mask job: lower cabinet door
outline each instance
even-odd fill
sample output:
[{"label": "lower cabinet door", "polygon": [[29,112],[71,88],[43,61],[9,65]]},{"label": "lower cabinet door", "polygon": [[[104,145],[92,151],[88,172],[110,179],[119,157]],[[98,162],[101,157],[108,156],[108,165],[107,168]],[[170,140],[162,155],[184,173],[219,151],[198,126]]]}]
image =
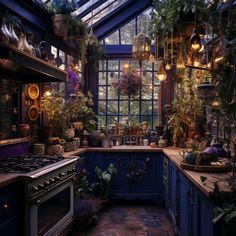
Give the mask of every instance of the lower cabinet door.
[{"label": "lower cabinet door", "polygon": [[210,199],[205,196],[201,193],[199,189],[195,188],[194,191],[194,199],[193,218],[193,235],[196,236],[214,236],[219,235],[218,232],[214,232],[214,224],[212,223],[213,217],[213,213],[214,205]]},{"label": "lower cabinet door", "polygon": [[183,236],[188,236],[192,235],[191,230],[191,224],[192,226],[191,218],[192,220],[191,213],[192,215],[191,206],[191,198],[190,200],[191,194],[191,184],[185,176],[180,173],[179,176],[179,221],[179,228],[178,230],[180,235]]},{"label": "lower cabinet door", "polygon": [[178,210],[179,212],[178,205],[179,194],[178,177],[178,172],[176,166],[171,162],[170,161],[169,168],[168,187],[168,200],[169,212],[169,216],[173,224],[175,231],[177,232],[178,225],[179,219],[178,221],[179,215]]}]

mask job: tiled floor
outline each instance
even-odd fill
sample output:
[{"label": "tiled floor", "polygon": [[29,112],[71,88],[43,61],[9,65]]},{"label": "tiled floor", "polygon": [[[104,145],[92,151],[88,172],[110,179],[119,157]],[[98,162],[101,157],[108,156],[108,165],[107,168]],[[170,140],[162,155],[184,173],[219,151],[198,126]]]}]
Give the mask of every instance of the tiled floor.
[{"label": "tiled floor", "polygon": [[98,224],[94,227],[87,231],[81,232],[74,232],[71,236],[173,236],[175,235],[172,228],[171,224],[169,220],[165,215],[164,209],[154,206],[113,206],[108,208],[103,212],[99,216]]}]

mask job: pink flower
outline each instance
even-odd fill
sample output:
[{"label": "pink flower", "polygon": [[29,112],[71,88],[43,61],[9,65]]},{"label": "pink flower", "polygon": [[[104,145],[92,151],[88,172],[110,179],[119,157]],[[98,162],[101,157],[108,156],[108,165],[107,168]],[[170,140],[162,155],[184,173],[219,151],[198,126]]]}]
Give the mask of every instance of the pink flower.
[{"label": "pink flower", "polygon": [[142,78],[137,74],[133,72],[132,72],[130,73],[129,73],[122,75],[119,81],[118,88],[121,94],[130,96],[135,95],[139,92],[142,86]]}]

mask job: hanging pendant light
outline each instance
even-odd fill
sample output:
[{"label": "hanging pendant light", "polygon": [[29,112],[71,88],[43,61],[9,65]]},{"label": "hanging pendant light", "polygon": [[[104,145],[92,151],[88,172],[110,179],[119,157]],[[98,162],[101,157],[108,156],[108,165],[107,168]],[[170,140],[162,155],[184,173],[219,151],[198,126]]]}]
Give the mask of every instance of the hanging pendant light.
[{"label": "hanging pendant light", "polygon": [[193,29],[193,32],[191,36],[189,41],[190,41],[191,46],[191,50],[195,52],[199,52],[201,49],[202,48],[201,39],[199,35],[200,34],[198,34],[196,29]]},{"label": "hanging pendant light", "polygon": [[148,60],[150,55],[150,40],[144,33],[140,32],[136,37],[134,37],[132,45],[132,51],[133,57],[141,61],[142,60]]},{"label": "hanging pendant light", "polygon": [[167,74],[164,68],[163,61],[164,60],[162,60],[157,63],[159,64],[158,67],[157,74],[157,78],[159,81],[163,81],[166,80],[167,76]]},{"label": "hanging pendant light", "polygon": [[155,61],[155,56],[152,54],[150,54],[149,58],[149,62],[152,63],[156,62]]},{"label": "hanging pendant light", "polygon": [[197,0],[195,0],[195,29],[194,27],[193,32],[191,36],[190,37],[189,41],[191,46],[191,50],[194,52],[198,52],[200,51],[202,47],[200,35],[198,34],[196,26],[197,22]]}]

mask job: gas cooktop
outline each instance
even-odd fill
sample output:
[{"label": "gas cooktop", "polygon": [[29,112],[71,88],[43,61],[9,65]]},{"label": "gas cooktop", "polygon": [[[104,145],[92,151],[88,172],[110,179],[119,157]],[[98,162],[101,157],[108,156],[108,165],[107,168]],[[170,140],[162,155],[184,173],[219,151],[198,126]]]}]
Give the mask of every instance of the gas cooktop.
[{"label": "gas cooktop", "polygon": [[6,158],[0,158],[0,173],[28,173],[48,166],[62,161],[64,160],[64,156],[50,156],[44,155],[46,156],[40,156],[31,154],[28,154],[24,155]]}]

